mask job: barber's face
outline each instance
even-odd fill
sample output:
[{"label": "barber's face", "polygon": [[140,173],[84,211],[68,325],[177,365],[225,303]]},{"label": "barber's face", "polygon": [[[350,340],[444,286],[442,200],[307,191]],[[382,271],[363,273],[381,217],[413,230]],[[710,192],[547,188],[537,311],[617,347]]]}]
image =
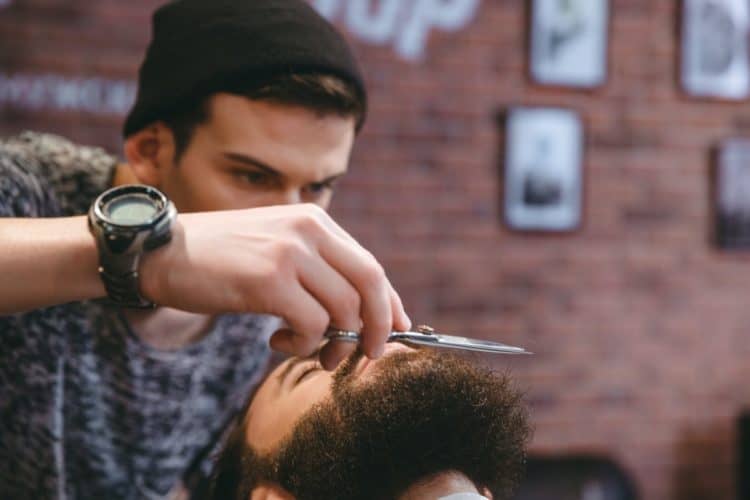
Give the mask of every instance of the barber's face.
[{"label": "barber's face", "polygon": [[[258,390],[250,406],[246,419],[247,442],[256,450],[266,452],[273,450],[280,441],[291,432],[297,420],[315,404],[330,396],[334,378],[337,372],[344,370],[352,383],[364,382],[386,358],[394,353],[414,351],[415,350],[401,343],[389,343],[383,356],[377,360],[357,356],[355,367],[351,367],[349,362],[340,364],[336,371],[330,372],[323,370],[319,363],[316,355],[306,358],[291,358],[282,363],[267,377]],[[355,360],[353,356],[349,361]]]},{"label": "barber's face", "polygon": [[208,120],[197,127],[187,148],[176,164],[173,157],[162,157],[158,172],[159,186],[174,202],[181,212],[220,210],[299,203],[314,203],[324,208],[328,207],[337,180],[346,173],[355,133],[354,118],[331,114],[319,115],[305,108],[259,101],[228,94],[217,94],[210,99]]}]

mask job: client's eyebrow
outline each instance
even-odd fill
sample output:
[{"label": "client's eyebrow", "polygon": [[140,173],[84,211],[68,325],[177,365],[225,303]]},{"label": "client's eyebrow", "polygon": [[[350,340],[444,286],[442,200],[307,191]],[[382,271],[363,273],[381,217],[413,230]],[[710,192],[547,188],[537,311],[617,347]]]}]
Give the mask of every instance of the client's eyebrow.
[{"label": "client's eyebrow", "polygon": [[322,346],[316,349],[312,354],[304,358],[292,358],[282,372],[278,374],[277,379],[279,385],[284,381],[294,367],[301,363],[309,361],[314,359],[318,357],[320,353]]}]

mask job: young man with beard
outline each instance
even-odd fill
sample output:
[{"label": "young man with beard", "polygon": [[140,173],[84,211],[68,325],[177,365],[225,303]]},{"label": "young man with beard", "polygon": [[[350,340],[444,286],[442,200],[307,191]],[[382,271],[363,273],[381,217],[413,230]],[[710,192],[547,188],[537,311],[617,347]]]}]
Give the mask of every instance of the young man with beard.
[{"label": "young man with beard", "polygon": [[278,366],[262,383],[243,417],[236,423],[216,464],[211,497],[215,500],[269,500],[466,499],[510,499],[521,474],[530,433],[526,410],[510,379],[451,355],[389,343],[384,356],[375,362],[355,352],[332,373],[322,369],[315,357],[293,358]]},{"label": "young man with beard", "polygon": [[[410,327],[399,298],[375,259],[325,213],[336,181],[346,172],[354,138],[365,117],[366,95],[360,72],[342,36],[302,0],[180,0],[164,6],[155,13],[153,38],[140,71],[138,98],[124,126],[126,164],[98,149],[78,146],[58,137],[28,132],[0,142],[0,379],[0,497],[9,498],[151,498],[164,496],[190,470],[198,469],[262,372],[268,356],[267,339],[279,351],[304,356],[316,349],[328,324],[362,332],[364,350],[371,359],[381,354],[388,332]],[[338,343],[320,351],[321,362],[330,369],[349,353]],[[285,328],[267,314],[284,319]]]}]

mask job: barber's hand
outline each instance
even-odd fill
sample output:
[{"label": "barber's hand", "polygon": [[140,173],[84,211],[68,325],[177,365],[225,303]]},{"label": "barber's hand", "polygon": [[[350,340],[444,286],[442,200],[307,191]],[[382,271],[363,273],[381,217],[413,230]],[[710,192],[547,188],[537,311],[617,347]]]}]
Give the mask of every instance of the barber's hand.
[{"label": "barber's hand", "polygon": [[[320,208],[310,203],[229,211],[181,214],[173,229],[173,240],[167,245],[144,255],[140,270],[142,295],[158,304],[199,313],[245,312],[266,313],[282,317],[291,328],[277,331],[271,339],[271,347],[288,354],[307,356],[318,347],[329,324],[339,328],[361,332],[363,350],[368,357],[379,357],[391,329],[406,330],[411,326],[400,299],[388,280],[382,267],[371,254],[362,247]],[[326,368],[333,368],[352,348],[334,341],[321,352],[321,361]]]}]

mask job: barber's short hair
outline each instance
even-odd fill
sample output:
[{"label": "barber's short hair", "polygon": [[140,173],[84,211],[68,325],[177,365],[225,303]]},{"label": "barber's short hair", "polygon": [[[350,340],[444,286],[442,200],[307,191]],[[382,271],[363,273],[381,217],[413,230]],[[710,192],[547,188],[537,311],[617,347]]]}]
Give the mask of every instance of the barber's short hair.
[{"label": "barber's short hair", "polygon": [[[227,92],[251,99],[304,108],[321,115],[334,115],[353,118],[357,131],[365,120],[366,106],[365,98],[354,85],[334,75],[315,73],[295,73],[280,75],[245,89],[234,89]],[[174,156],[177,162],[189,145],[196,127],[208,121],[210,117],[209,110],[210,96],[161,118],[162,122],[173,131],[176,151]]]}]

